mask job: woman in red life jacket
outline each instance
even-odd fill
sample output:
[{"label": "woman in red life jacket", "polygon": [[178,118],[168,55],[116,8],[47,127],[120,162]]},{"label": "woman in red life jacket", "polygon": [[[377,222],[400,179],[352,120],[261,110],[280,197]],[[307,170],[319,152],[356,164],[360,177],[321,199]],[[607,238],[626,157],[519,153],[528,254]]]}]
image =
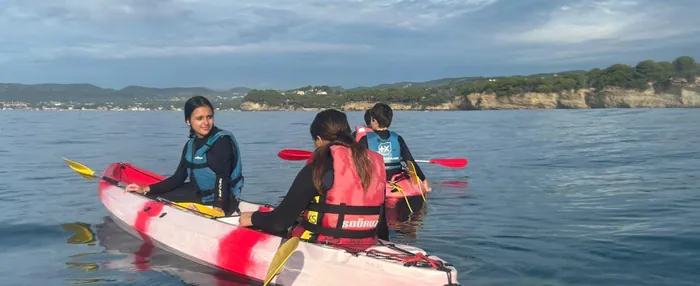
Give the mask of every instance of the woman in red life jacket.
[{"label": "woman in red life jacket", "polygon": [[357,143],[351,135],[351,130],[345,114],[332,108],[318,113],[311,125],[310,132],[316,147],[312,162],[304,167],[297,175],[288,192],[277,208],[268,212],[259,211],[242,213],[239,220],[241,226],[252,226],[271,233],[279,233],[286,230],[295,223],[301,213],[302,221],[292,229],[291,235],[312,242],[348,245],[361,249],[375,244],[378,238],[388,240],[388,228],[384,214],[385,186],[386,179],[382,156]]}]

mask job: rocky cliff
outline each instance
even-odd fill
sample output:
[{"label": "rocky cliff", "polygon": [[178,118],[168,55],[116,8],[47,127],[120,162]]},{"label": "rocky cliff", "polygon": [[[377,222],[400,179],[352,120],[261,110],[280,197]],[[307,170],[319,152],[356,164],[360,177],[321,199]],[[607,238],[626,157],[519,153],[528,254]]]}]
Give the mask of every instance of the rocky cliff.
[{"label": "rocky cliff", "polygon": [[[615,88],[598,91],[590,89],[557,93],[527,93],[509,96],[497,96],[493,94],[474,93],[467,96],[458,96],[449,102],[436,106],[429,106],[425,107],[407,104],[395,103],[389,105],[395,110],[489,110],[512,109],[577,109],[600,108],[700,108],[700,86],[696,85],[674,86],[662,92],[656,91],[652,88],[643,91]],[[320,110],[312,108],[286,107],[268,106],[264,104],[245,102],[240,107],[245,111]],[[374,102],[361,101],[363,102],[346,102],[341,109],[347,111],[362,111],[371,108]]]},{"label": "rocky cliff", "polygon": [[294,106],[268,106],[270,105],[246,101],[239,106],[242,111],[310,111],[323,110],[318,108],[306,108]]},{"label": "rocky cliff", "polygon": [[657,92],[652,88],[642,91],[626,89],[612,88],[597,92],[590,89],[585,89],[573,92],[553,93],[527,93],[518,95],[498,97],[494,94],[471,94],[459,105],[460,109],[467,110],[523,109],[575,109],[598,108],[700,108],[700,88],[694,85],[683,87],[674,87],[662,92]]},{"label": "rocky cliff", "polygon": [[[462,96],[458,96],[460,97],[455,97],[452,101],[439,105],[422,107],[422,106],[399,103],[389,103],[390,107],[394,110],[459,110],[459,105],[464,101]],[[343,105],[342,108],[345,111],[363,111],[371,108],[376,102],[360,101],[362,102],[348,102]]]},{"label": "rocky cliff", "polygon": [[[310,111],[321,110],[325,108],[305,108],[294,106],[271,106],[264,104],[246,101],[242,103],[240,107],[242,111]],[[421,106],[398,103],[390,103],[391,108],[394,110],[459,110],[459,105],[464,101],[462,97],[455,97],[454,101],[435,106],[429,106],[424,108]],[[363,111],[371,108],[376,102],[361,101],[359,102],[346,102],[340,109],[346,111]]]}]

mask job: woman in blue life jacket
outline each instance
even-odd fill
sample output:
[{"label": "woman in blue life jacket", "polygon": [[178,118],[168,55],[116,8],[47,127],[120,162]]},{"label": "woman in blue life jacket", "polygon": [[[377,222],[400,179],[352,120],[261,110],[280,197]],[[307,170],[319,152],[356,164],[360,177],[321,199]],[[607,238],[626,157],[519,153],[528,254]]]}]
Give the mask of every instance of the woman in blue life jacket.
[{"label": "woman in blue life jacket", "polygon": [[159,197],[176,202],[194,202],[213,206],[216,210],[223,211],[227,216],[238,210],[239,199],[244,183],[242,173],[241,154],[236,139],[231,132],[220,129],[214,125],[214,109],[209,100],[201,96],[191,97],[184,106],[185,121],[190,127],[189,139],[183,149],[180,162],[174,174],[161,182],[145,186],[130,184],[126,187],[126,191],[139,193],[152,198]]},{"label": "woman in blue life jacket", "polygon": [[391,180],[394,175],[402,173],[401,162],[411,162],[414,166],[418,177],[422,182],[423,188],[427,193],[432,190],[424,174],[421,169],[415,161],[409,149],[402,136],[398,135],[395,131],[391,131],[388,129],[392,122],[393,116],[393,111],[389,105],[382,103],[377,103],[369,110],[370,120],[370,124],[373,131],[361,138],[358,142],[370,150],[380,153],[384,158],[387,180]]}]

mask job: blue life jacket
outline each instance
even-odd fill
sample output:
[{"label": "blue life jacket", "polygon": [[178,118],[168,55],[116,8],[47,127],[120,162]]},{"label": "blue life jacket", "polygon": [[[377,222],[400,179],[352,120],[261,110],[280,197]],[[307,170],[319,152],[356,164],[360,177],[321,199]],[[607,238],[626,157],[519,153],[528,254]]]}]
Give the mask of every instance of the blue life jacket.
[{"label": "blue life jacket", "polygon": [[216,173],[208,166],[206,154],[214,143],[223,136],[229,136],[233,146],[238,151],[237,161],[230,177],[231,195],[233,199],[239,198],[244,184],[244,180],[242,174],[241,153],[234,135],[230,131],[221,130],[209,138],[203,146],[197,150],[193,150],[195,135],[191,137],[187,144],[187,148],[185,157],[187,172],[190,182],[194,182],[198,187],[203,196],[201,201],[204,203],[212,202],[216,196],[216,192],[219,192],[219,197],[223,197],[223,190],[214,190],[216,183]]},{"label": "blue life jacket", "polygon": [[365,135],[367,139],[368,147],[371,150],[377,152],[383,156],[386,170],[390,170],[397,169],[401,168],[401,163],[403,159],[401,155],[400,145],[398,139],[398,134],[393,131],[389,131],[390,135],[387,139],[383,139],[375,132],[369,132]]}]

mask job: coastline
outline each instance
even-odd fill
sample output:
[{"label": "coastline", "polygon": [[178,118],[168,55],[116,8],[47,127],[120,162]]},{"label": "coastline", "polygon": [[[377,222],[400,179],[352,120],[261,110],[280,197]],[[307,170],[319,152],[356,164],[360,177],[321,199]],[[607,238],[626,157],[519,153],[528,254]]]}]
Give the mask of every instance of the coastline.
[{"label": "coastline", "polygon": [[[662,91],[658,91],[650,85],[646,90],[630,89],[612,87],[597,91],[592,88],[547,93],[529,92],[512,95],[500,96],[493,93],[473,93],[466,95],[455,96],[444,104],[427,106],[416,104],[387,102],[394,110],[409,111],[465,111],[488,110],[534,110],[557,109],[589,109],[612,108],[700,108],[700,84],[686,84],[682,85],[674,85]],[[33,106],[27,103],[16,101],[0,102],[0,110],[69,111],[182,111],[182,107],[176,107],[170,103],[166,105],[148,107],[138,106],[106,106],[94,105],[75,107],[69,104],[63,105]],[[320,107],[307,107],[296,105],[279,106],[247,101],[243,101],[238,107],[216,108],[220,111],[258,112],[271,111],[318,111],[330,108],[334,108],[344,111],[363,111],[372,107],[378,101],[349,101],[342,104]]]},{"label": "coastline", "polygon": [[579,70],[540,74],[493,77],[474,77],[446,78],[421,82],[402,82],[366,87],[350,88],[308,85],[294,90],[256,89],[238,87],[227,90],[215,90],[203,87],[185,87],[157,88],[138,86],[129,86],[119,89],[103,88],[90,84],[36,84],[0,83],[0,110],[69,111],[75,110],[140,111],[182,111],[182,106],[187,99],[196,95],[207,96],[218,111],[316,111],[332,108],[345,111],[365,111],[378,102],[388,103],[394,110],[427,111],[514,110],[626,108],[700,108],[700,67],[691,56],[680,56],[671,62],[665,61],[644,60],[633,66],[625,64],[613,64],[603,69]]},{"label": "coastline", "polygon": [[[700,85],[688,85],[660,92],[656,91],[651,87],[643,91],[619,88],[609,88],[599,91],[592,89],[573,90],[556,93],[539,93],[533,92],[507,96],[499,96],[495,94],[481,93],[474,93],[464,96],[457,96],[448,102],[440,105],[432,106],[421,106],[402,103],[388,103],[393,110],[410,111],[465,111],[488,110],[536,110],[559,109],[590,109],[613,108],[700,108]],[[274,106],[246,101],[241,104],[241,111],[317,111],[331,107],[317,108],[311,108],[296,106]],[[365,101],[352,101],[339,106],[332,107],[345,111],[363,111],[370,108],[377,102]]]}]

